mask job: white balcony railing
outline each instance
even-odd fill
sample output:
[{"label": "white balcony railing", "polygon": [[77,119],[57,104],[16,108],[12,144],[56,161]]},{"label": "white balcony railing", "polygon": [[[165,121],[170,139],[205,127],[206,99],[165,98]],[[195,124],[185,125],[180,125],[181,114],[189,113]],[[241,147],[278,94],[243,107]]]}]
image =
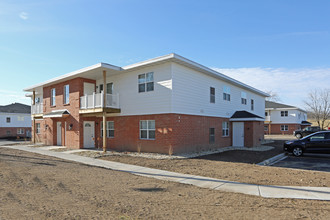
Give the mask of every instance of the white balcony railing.
[{"label": "white balcony railing", "polygon": [[103,92],[103,91],[100,93],[94,93],[91,95],[87,95],[80,97],[80,109],[90,109],[107,107],[110,108],[114,108],[119,109],[119,94],[106,94],[106,99],[104,103]]},{"label": "white balcony railing", "polygon": [[43,112],[43,103],[36,103],[35,105],[31,105],[31,114],[42,114]]},{"label": "white balcony railing", "polygon": [[265,116],[265,121],[270,121],[270,116]]}]

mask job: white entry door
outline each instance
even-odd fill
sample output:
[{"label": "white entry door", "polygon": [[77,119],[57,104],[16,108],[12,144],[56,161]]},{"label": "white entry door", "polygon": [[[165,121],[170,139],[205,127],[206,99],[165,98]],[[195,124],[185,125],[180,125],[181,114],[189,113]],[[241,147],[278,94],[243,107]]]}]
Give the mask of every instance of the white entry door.
[{"label": "white entry door", "polygon": [[244,122],[233,122],[233,146],[240,147],[244,147]]},{"label": "white entry door", "polygon": [[95,134],[95,132],[94,121],[84,121],[84,126],[83,130],[84,134],[84,148],[94,148],[95,146],[94,138]]},{"label": "white entry door", "polygon": [[61,127],[62,129],[61,123],[62,122],[57,122],[57,145],[60,146],[62,145],[62,130]]}]

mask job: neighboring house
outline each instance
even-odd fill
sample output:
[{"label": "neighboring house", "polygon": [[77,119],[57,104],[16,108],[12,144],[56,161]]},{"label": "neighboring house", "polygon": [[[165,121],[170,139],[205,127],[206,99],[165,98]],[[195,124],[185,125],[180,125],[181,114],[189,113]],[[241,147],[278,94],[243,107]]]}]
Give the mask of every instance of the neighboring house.
[{"label": "neighboring house", "polygon": [[70,148],[100,148],[104,146],[110,149],[133,151],[141,150],[145,152],[174,153],[196,151],[234,145],[250,147],[259,145],[263,137],[264,117],[264,105],[267,94],[231,78],[176,54],[170,54],[123,67],[114,66],[106,63],[101,63],[63,75],[25,89],[28,92],[32,92],[33,102],[32,111],[34,130],[35,134],[33,140],[42,142],[48,145],[64,145]]},{"label": "neighboring house", "polygon": [[28,105],[17,103],[13,103],[13,104],[2,106],[0,106],[0,138],[14,138],[21,137],[19,138],[31,137],[31,107]]},{"label": "neighboring house", "polygon": [[292,106],[274,102],[266,101],[265,104],[265,119],[264,134],[293,134],[293,131],[304,128],[311,125],[307,120],[307,112],[299,108]]}]

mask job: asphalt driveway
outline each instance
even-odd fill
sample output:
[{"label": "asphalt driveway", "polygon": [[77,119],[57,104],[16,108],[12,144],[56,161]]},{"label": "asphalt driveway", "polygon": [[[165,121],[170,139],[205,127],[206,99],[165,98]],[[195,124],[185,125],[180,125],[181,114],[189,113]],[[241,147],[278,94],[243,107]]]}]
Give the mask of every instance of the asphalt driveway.
[{"label": "asphalt driveway", "polygon": [[311,154],[307,153],[300,157],[288,156],[287,158],[272,165],[273,166],[279,167],[292,168],[308,170],[323,171],[330,172],[330,154]]}]

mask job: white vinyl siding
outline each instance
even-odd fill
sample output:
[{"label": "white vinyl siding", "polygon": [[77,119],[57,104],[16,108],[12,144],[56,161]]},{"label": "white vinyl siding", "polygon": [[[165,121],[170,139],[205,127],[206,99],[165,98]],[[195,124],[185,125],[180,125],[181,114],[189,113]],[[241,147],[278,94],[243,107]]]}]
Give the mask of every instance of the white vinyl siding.
[{"label": "white vinyl siding", "polygon": [[[286,110],[265,110],[270,113],[268,115],[270,121],[272,121],[272,124],[300,124],[302,121],[306,121],[307,119],[307,114],[304,112],[298,109],[290,109]],[[285,115],[284,111],[287,111],[287,115],[289,116],[280,116],[283,114],[284,115]]]}]

